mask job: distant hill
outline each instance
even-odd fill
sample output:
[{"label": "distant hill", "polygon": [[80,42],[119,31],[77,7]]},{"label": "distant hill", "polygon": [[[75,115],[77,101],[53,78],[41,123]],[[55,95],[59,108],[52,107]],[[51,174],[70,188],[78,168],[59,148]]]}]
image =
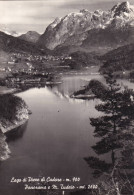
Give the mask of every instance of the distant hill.
[{"label": "distant hill", "polygon": [[19,36],[20,39],[30,42],[35,43],[39,40],[40,34],[34,31],[29,31],[25,34],[21,34],[23,35]]},{"label": "distant hill", "polygon": [[130,70],[134,69],[134,44],[130,44],[125,46],[119,47],[119,48],[109,52],[103,56],[102,55],[101,59],[104,63],[103,65],[100,69],[101,72],[103,73],[112,72],[121,71]]},{"label": "distant hill", "polygon": [[0,32],[0,50],[7,52],[26,52],[30,53],[43,54],[41,53],[48,54],[49,52],[49,50],[45,48],[43,49],[45,50],[40,50],[40,48],[38,48],[35,44],[28,42],[24,40],[22,40],[16,37],[14,37],[10,35],[8,35],[2,32]]},{"label": "distant hill", "polygon": [[88,34],[87,38],[83,41],[82,46],[83,47],[88,49],[89,47],[93,49],[94,47],[94,50],[98,47],[106,49],[105,48],[106,46],[107,50],[109,50],[120,47],[121,46],[129,44],[133,42],[134,44],[134,27],[128,26],[123,26],[123,27],[115,29],[116,28],[109,27],[105,29],[94,29],[89,31]]},{"label": "distant hill", "polygon": [[70,54],[71,59],[68,59],[64,61],[61,65],[66,66],[70,66],[71,69],[79,69],[83,67],[97,66],[102,64],[101,63],[99,59],[99,56],[95,53],[90,53],[79,51],[76,52],[74,52]]},{"label": "distant hill", "polygon": [[15,31],[16,30],[11,30],[11,29],[6,27],[6,25],[2,24],[0,24],[0,31],[5,33],[6,34],[16,37],[20,36],[21,34]]}]

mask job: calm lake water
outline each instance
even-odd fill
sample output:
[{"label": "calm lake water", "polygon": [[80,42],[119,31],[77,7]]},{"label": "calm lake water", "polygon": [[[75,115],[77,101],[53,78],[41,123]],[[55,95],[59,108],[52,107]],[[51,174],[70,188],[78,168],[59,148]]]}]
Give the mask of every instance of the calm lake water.
[{"label": "calm lake water", "polygon": [[[91,155],[95,155],[91,147],[98,140],[93,135],[93,128],[90,124],[89,117],[96,117],[101,114],[94,109],[95,105],[99,103],[99,100],[92,100],[88,101],[71,99],[69,96],[83,86],[87,84],[87,82],[93,78],[103,81],[103,77],[99,75],[91,75],[87,76],[81,75],[77,76],[67,76],[63,78],[63,82],[57,86],[53,87],[37,88],[33,88],[21,93],[17,94],[20,98],[24,99],[32,113],[28,122],[23,126],[19,128],[16,132],[11,134],[8,138],[8,144],[11,151],[11,156],[8,160],[1,163],[0,166],[0,195],[34,195],[34,191],[24,191],[24,184],[9,183],[12,177],[18,178],[31,177],[38,177],[41,175],[45,177],[53,177],[65,179],[66,178],[79,177],[80,181],[79,184],[92,184],[96,181],[92,178],[91,170],[83,158]],[[103,157],[104,158],[108,158],[107,156]]]}]

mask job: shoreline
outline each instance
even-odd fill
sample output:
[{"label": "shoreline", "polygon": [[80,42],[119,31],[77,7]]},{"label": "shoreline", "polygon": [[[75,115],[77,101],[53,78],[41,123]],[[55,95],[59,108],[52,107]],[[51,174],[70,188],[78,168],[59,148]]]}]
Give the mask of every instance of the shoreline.
[{"label": "shoreline", "polygon": [[88,95],[84,94],[80,94],[78,95],[72,95],[69,97],[76,99],[86,99],[84,100],[88,99],[87,100],[95,99],[97,97],[93,94]]},{"label": "shoreline", "polygon": [[15,93],[18,91],[16,88],[9,88],[6,86],[0,86],[0,95],[10,94],[14,94]]},{"label": "shoreline", "polygon": [[[15,107],[12,112],[8,114],[9,109],[3,108],[1,103],[1,106],[2,110],[1,110],[0,127],[1,132],[4,134],[11,131],[16,128],[24,124],[29,119],[29,115],[33,113],[29,110],[29,109],[25,102],[20,98],[11,94],[2,94],[1,96],[1,100],[4,104],[4,100],[6,104],[7,107],[8,105],[11,111],[11,106]],[[11,118],[12,117],[14,118]]]},{"label": "shoreline", "polygon": [[21,126],[27,122],[28,120],[29,119],[25,119],[21,121],[20,120],[17,124],[13,124],[5,128],[3,127],[2,126],[1,124],[1,130],[3,134],[5,134],[12,131],[17,128]]}]

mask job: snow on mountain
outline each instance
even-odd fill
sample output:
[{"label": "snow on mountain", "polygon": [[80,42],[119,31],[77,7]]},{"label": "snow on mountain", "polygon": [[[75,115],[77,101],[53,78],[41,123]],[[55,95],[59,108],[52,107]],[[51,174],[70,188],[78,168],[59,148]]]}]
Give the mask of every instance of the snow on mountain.
[{"label": "snow on mountain", "polygon": [[11,30],[4,25],[0,25],[0,31],[6,33],[7,35],[11,35],[12,36],[17,37],[21,35],[21,33],[17,33],[16,31],[12,30]]},{"label": "snow on mountain", "polygon": [[15,31],[5,30],[0,30],[1,31],[7,34],[8,35],[15,36],[13,37],[18,37],[20,34]]},{"label": "snow on mountain", "polygon": [[129,5],[131,4],[127,1],[127,2],[120,3],[115,6],[112,8],[112,12],[114,13],[114,17],[117,16],[121,16],[122,14],[126,14],[127,12],[128,16],[130,14],[131,16],[131,13],[134,13],[134,6],[133,5]]},{"label": "snow on mountain", "polygon": [[89,31],[95,29],[107,29],[105,28],[119,29],[127,25],[128,26],[134,27],[134,7],[132,4],[131,6],[129,2],[122,2],[124,3],[119,3],[112,8],[111,10],[107,11],[97,10],[94,12],[88,12],[90,11],[84,9],[79,11],[75,13],[71,13],[67,15],[62,18],[56,18],[54,22],[48,26],[46,30],[43,35],[39,38],[39,44],[44,45],[48,48],[53,50],[56,46],[64,44],[76,44],[81,45],[83,41],[87,38],[88,34]]},{"label": "snow on mountain", "polygon": [[60,23],[61,20],[62,19],[57,17],[54,21],[54,22],[49,25],[51,26],[49,27],[54,28]]},{"label": "snow on mountain", "polygon": [[132,26],[134,26],[134,7],[133,5],[129,5],[131,4],[127,1],[128,2],[125,2],[118,4],[112,8],[112,23],[111,21],[112,25],[114,23],[116,28],[119,28],[126,25],[126,24]]}]

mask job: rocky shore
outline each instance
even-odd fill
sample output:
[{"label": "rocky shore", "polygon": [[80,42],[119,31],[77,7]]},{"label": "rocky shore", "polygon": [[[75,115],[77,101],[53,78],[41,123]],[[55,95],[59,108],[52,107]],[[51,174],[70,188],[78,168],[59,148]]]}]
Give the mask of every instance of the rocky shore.
[{"label": "rocky shore", "polygon": [[15,88],[9,88],[5,86],[0,86],[0,95],[6,94],[10,94],[8,93],[12,94],[16,92],[18,90]]},{"label": "rocky shore", "polygon": [[6,133],[24,124],[29,118],[29,110],[25,102],[20,98],[10,94],[5,94],[7,95],[1,95],[0,98],[2,103],[0,103],[0,109],[1,107],[0,116],[0,162],[9,158],[10,150],[6,141]]},{"label": "rocky shore", "polygon": [[0,161],[3,161],[9,158],[10,153],[11,153],[7,143],[6,141],[6,137],[0,130]]},{"label": "rocky shore", "polygon": [[97,80],[94,79],[92,80],[83,88],[75,92],[70,96],[71,98],[80,99],[86,99],[88,100],[93,99],[104,95],[102,94],[105,94],[106,90],[106,86]]},{"label": "rocky shore", "polygon": [[14,129],[24,124],[29,118],[29,111],[27,107],[27,106],[22,104],[20,109],[19,107],[16,114],[16,119],[12,121],[11,121],[4,119],[0,120],[0,128],[3,134],[4,132],[4,134],[12,130],[13,129]]}]

